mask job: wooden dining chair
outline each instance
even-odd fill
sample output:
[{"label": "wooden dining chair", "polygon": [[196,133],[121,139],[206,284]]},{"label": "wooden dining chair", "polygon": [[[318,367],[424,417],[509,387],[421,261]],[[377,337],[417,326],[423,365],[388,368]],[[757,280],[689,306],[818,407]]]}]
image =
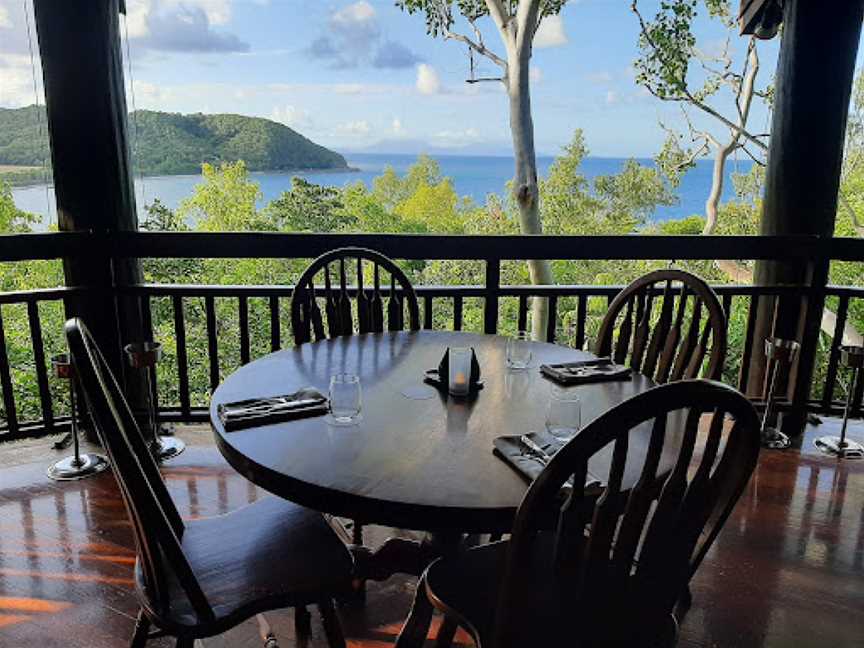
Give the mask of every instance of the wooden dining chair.
[{"label": "wooden dining chair", "polygon": [[135,584],[141,607],[131,644],[132,648],[142,648],[150,638],[167,635],[176,637],[178,648],[192,647],[194,639],[220,634],[260,612],[286,607],[295,607],[295,623],[299,632],[308,635],[309,616],[305,605],[318,605],[330,648],[344,648],[345,644],[331,597],[350,591],[353,562],[346,548],[319,513],[270,496],[224,515],[186,522],[180,517],[119,386],[89,332],[79,318],[67,321],[65,332],[75,369],[99,438],[107,453],[132,526],[136,547]]},{"label": "wooden dining chair", "polygon": [[[419,303],[415,292],[405,273],[389,258],[372,250],[356,247],[345,247],[326,253],[313,261],[296,282],[291,302],[291,316],[294,339],[296,345],[311,341],[347,335],[379,332],[388,331],[403,331],[406,325],[405,314],[407,310],[407,326],[410,331],[420,330]],[[351,526],[352,543],[363,546],[363,523],[355,519]],[[364,287],[365,267],[371,263],[371,283]],[[349,277],[353,273],[355,286],[349,285]],[[319,305],[319,297],[323,301],[324,311]],[[357,305],[352,305],[352,293]],[[334,283],[333,272],[338,285]]]},{"label": "wooden dining chair", "polygon": [[[479,648],[512,648],[528,646],[673,646],[678,631],[674,608],[744,489],[755,466],[760,448],[759,423],[754,407],[738,391],[717,382],[698,380],[669,383],[635,396],[597,418],[558,451],[530,487],[519,508],[509,540],[479,546],[431,564],[419,581],[413,609],[396,644],[399,648],[422,647],[434,607],[468,631]],[[584,490],[589,460],[599,453],[612,453],[603,493],[596,500]],[[636,447],[635,430],[647,436],[643,463],[635,464],[627,446]],[[633,486],[628,489],[621,487],[626,468]],[[571,477],[573,486],[563,489]]]},{"label": "wooden dining chair", "polygon": [[[357,333],[382,332],[386,329],[392,331],[404,330],[406,326],[405,314],[407,310],[407,328],[415,331],[420,329],[419,305],[416,294],[406,275],[392,260],[372,250],[355,247],[336,249],[315,259],[296,282],[291,302],[291,319],[295,344],[316,340]],[[367,276],[363,270],[371,263],[371,274],[368,285],[363,286]],[[349,275],[354,276],[355,286],[349,285]],[[323,313],[319,303],[319,297],[324,305]],[[356,303],[352,305],[352,294]]]},{"label": "wooden dining chair", "polygon": [[595,352],[601,357],[611,356],[616,363],[625,364],[660,383],[700,377],[715,380],[721,377],[727,348],[726,315],[714,291],[700,278],[683,270],[667,269],[652,272],[638,278],[617,295],[610,305],[599,330]]}]

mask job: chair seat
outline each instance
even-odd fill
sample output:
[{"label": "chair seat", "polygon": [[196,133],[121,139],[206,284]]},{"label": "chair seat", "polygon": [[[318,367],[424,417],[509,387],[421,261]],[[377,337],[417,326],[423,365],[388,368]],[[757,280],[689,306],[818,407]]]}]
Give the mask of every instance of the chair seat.
[{"label": "chair seat", "polygon": [[[523,621],[519,626],[526,636],[510,637],[511,645],[550,648],[561,646],[572,648],[595,646],[659,647],[674,645],[676,629],[675,619],[671,617],[663,623],[658,637],[648,637],[644,631],[638,633],[639,641],[634,645],[632,635],[623,639],[612,636],[623,630],[624,635],[630,634],[628,628],[614,628],[603,630],[604,636],[592,641],[585,636],[584,608],[577,603],[566,604],[571,598],[557,587],[552,561],[554,536],[547,533],[539,535],[526,573],[530,574],[524,584],[525,594],[519,611]],[[491,646],[497,603],[506,566],[509,541],[505,540],[473,548],[455,557],[438,560],[429,567],[426,573],[426,586],[427,596],[434,606],[454,619],[471,634],[478,646],[485,648]]]},{"label": "chair seat", "polygon": [[[496,606],[505,569],[509,540],[474,547],[455,557],[442,559],[432,564],[426,572],[427,595],[435,607],[456,619],[473,637],[479,646],[490,646]],[[529,636],[519,638],[515,645],[542,646],[565,645],[558,641],[561,637],[574,636],[578,623],[578,610],[568,610],[563,615],[560,610],[563,598],[553,585],[551,558],[552,554],[552,538],[541,534],[530,569],[531,576],[525,590],[531,592],[522,611],[527,622],[521,627],[531,628]],[[575,638],[566,642],[567,646],[576,646]]]},{"label": "chair seat", "polygon": [[[346,547],[319,513],[275,497],[267,497],[224,515],[188,522],[182,541],[182,548],[217,619],[203,628],[178,582],[170,587],[170,607],[166,614],[157,614],[163,627],[168,624],[184,628],[199,626],[196,637],[219,633],[256,613],[279,607],[290,607],[315,603],[328,598],[335,592],[349,590],[354,561]],[[142,588],[140,572],[136,567],[136,580]]]}]

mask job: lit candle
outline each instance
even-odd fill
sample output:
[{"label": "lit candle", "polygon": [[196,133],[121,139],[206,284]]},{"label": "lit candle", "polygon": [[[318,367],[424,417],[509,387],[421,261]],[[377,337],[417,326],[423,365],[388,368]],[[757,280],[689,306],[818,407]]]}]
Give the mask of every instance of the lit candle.
[{"label": "lit candle", "polygon": [[470,348],[451,348],[449,352],[449,393],[455,396],[466,396],[469,391],[469,382],[468,377],[470,373],[471,363],[471,352]]}]

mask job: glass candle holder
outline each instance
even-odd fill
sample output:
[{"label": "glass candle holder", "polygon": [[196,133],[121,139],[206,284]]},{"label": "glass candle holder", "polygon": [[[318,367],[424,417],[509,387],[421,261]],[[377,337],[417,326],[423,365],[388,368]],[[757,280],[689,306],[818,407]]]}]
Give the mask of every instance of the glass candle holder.
[{"label": "glass candle holder", "polygon": [[449,366],[449,374],[448,381],[449,393],[454,396],[467,396],[469,392],[471,368],[471,349],[464,347],[454,347],[449,350],[448,362]]}]

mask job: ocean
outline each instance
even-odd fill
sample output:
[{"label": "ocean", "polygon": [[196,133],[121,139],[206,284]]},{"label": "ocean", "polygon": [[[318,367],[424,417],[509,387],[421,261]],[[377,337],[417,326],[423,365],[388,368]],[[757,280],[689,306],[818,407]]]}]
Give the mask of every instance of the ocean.
[{"label": "ocean", "polygon": [[[260,172],[252,173],[251,178],[260,185],[263,196],[261,207],[289,188],[292,176],[301,176],[313,183],[337,187],[360,181],[368,186],[389,165],[402,175],[416,160],[418,156],[403,154],[364,154],[355,153],[346,155],[349,165],[358,170],[353,172],[326,172],[282,173]],[[506,184],[513,176],[513,159],[508,157],[478,156],[436,155],[442,174],[452,179],[457,193],[482,204],[489,193],[504,194]],[[684,177],[678,188],[679,202],[674,206],[657,208],[652,218],[658,221],[683,218],[691,215],[704,213],[704,202],[710,190],[712,167],[711,160],[701,160]],[[201,175],[135,177],[136,198],[139,211],[157,198],[169,208],[176,208],[184,197],[188,197],[201,179]],[[13,197],[19,208],[43,216],[43,228],[57,220],[52,186],[46,185],[13,188]],[[599,175],[613,174],[619,171],[625,162],[624,158],[589,157],[582,163],[582,173],[590,180]],[[727,176],[736,171],[743,173],[750,170],[752,161],[732,160],[727,167]],[[538,157],[538,169],[541,176],[546,176],[554,157]],[[728,177],[724,187],[724,201],[735,196]],[[651,159],[638,159],[642,164],[653,165]]]}]

